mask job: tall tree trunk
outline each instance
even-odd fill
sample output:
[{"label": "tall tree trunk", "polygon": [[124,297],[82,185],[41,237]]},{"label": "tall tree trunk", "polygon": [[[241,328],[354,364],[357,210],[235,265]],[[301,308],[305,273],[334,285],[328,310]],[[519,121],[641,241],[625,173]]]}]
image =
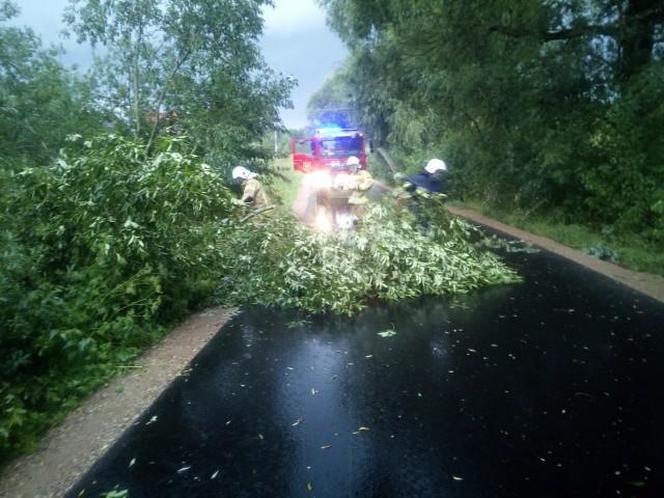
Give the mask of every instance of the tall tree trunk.
[{"label": "tall tree trunk", "polygon": [[619,36],[620,52],[620,76],[623,81],[627,81],[637,74],[651,61],[653,52],[655,27],[662,12],[661,0],[629,0],[624,15],[621,32]]},{"label": "tall tree trunk", "polygon": [[141,107],[140,98],[139,71],[138,64],[136,58],[133,65],[133,70],[132,81],[133,91],[134,133],[136,138],[140,137],[141,129],[141,118],[140,111]]},{"label": "tall tree trunk", "polygon": [[186,50],[181,56],[179,60],[177,60],[171,72],[164,81],[156,103],[156,117],[154,125],[153,125],[145,151],[146,156],[150,156],[161,122],[161,107],[164,101],[168,89],[168,85],[175,76],[184,62],[188,59],[191,54],[191,50]]}]

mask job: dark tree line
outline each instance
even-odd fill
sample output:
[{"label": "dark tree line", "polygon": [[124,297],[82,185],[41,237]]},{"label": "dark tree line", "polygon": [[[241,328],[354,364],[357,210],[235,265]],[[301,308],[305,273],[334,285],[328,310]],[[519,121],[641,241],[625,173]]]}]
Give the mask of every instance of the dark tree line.
[{"label": "dark tree line", "polygon": [[[664,238],[664,103],[664,3],[657,0],[526,0],[519,2],[500,0],[322,0],[329,22],[351,49],[351,57],[340,71],[345,77],[330,80],[315,99],[324,100],[324,95],[346,95],[337,105],[353,105],[377,141],[389,146],[404,163],[414,165],[433,153],[445,157],[453,167],[457,194],[478,199],[495,206],[553,213],[562,220],[582,221],[598,229],[635,232],[660,248]],[[342,91],[332,89],[341,83],[348,87]]]}]

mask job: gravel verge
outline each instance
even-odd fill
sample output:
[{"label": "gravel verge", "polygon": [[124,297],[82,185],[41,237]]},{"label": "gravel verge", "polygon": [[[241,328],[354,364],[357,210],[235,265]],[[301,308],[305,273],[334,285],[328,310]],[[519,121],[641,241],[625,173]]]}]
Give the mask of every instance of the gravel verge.
[{"label": "gravel verge", "polygon": [[173,330],[158,344],[151,348],[138,360],[130,373],[113,378],[108,384],[86,400],[59,425],[50,430],[33,454],[21,457],[6,467],[0,477],[0,497],[15,498],[47,498],[64,496],[66,492],[145,410],[229,319],[234,311],[217,307],[195,314]]},{"label": "gravel verge", "polygon": [[473,210],[451,207],[447,207],[451,213],[476,223],[483,225],[547,250],[584,266],[631,288],[660,301],[664,302],[664,277],[652,274],[633,271],[611,263],[597,259],[582,252],[563,245],[551,239],[529,233],[485,216]]}]

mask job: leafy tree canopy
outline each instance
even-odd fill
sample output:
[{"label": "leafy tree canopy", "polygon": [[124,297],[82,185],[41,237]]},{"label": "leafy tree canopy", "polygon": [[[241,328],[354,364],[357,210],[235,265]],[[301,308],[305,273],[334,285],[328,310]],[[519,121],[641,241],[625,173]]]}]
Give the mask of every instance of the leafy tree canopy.
[{"label": "leafy tree canopy", "polygon": [[215,159],[227,161],[248,154],[248,144],[260,138],[266,130],[274,128],[279,122],[278,106],[290,106],[289,95],[294,83],[291,79],[274,74],[264,63],[257,46],[263,25],[261,8],[270,2],[266,0],[114,0],[71,0],[64,19],[80,41],[88,40],[94,45],[103,45],[107,55],[97,60],[96,69],[103,84],[100,97],[106,109],[115,113],[118,122],[128,127],[135,136],[147,138],[147,151],[151,152],[156,136],[169,127],[196,137],[197,145]]},{"label": "leafy tree canopy", "polygon": [[92,81],[62,67],[57,58],[59,52],[54,48],[44,49],[39,38],[31,29],[8,26],[4,23],[18,14],[19,10],[14,3],[6,1],[0,3],[0,146],[2,150],[2,159],[6,162],[19,160],[42,161],[54,155],[63,144],[66,136],[80,129],[100,130],[104,117],[96,111],[92,104]]},{"label": "leafy tree canopy", "polygon": [[345,69],[359,116],[376,141],[389,145],[397,157],[412,168],[434,154],[445,157],[452,168],[452,183],[458,195],[478,198],[491,205],[555,212],[564,219],[581,220],[597,228],[614,227],[643,234],[646,241],[662,243],[664,230],[660,207],[664,202],[664,150],[651,131],[664,127],[663,91],[664,71],[664,4],[656,0],[530,0],[515,3],[502,0],[414,0],[320,0],[328,12],[328,21],[353,51]]}]

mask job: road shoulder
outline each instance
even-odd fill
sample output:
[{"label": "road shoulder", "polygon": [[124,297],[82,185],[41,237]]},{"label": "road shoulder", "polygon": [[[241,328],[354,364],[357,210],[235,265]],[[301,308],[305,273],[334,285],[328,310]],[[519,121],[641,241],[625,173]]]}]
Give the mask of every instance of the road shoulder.
[{"label": "road shoulder", "polygon": [[515,237],[575,262],[664,303],[664,277],[652,274],[633,271],[608,262],[597,259],[582,252],[566,246],[548,238],[532,234],[487,217],[475,211],[469,209],[453,207],[447,207],[451,213],[478,224],[484,225],[505,234]]},{"label": "road shoulder", "polygon": [[146,352],[136,363],[132,373],[114,378],[105,386],[85,401],[59,425],[51,430],[43,439],[36,452],[18,459],[7,466],[0,477],[0,497],[15,498],[41,498],[62,496],[149,406],[169,384],[232,316],[233,311],[218,307],[195,314],[174,329],[158,344]]}]

